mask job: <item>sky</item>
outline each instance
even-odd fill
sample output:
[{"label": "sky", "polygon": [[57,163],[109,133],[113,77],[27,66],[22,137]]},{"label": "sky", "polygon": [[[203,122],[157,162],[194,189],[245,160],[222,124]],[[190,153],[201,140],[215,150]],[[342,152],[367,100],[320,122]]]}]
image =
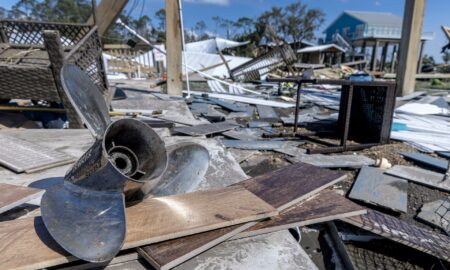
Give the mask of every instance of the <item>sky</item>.
[{"label": "sky", "polygon": [[[196,23],[201,20],[205,21],[210,32],[215,32],[215,25],[211,18],[217,16],[228,19],[236,19],[240,17],[255,17],[274,6],[284,6],[296,0],[183,0],[183,12],[184,24],[186,28],[193,28]],[[321,8],[326,15],[325,22],[316,34],[317,37],[322,37],[324,29],[345,10],[384,12],[389,12],[403,17],[404,0],[302,0],[302,2],[307,4],[313,8]],[[424,21],[423,32],[434,32],[435,36],[434,40],[428,42],[425,49],[425,53],[433,56],[437,62],[441,62],[442,58],[440,52],[442,47],[448,43],[447,39],[441,30],[441,25],[446,25],[450,26],[450,1],[446,0],[427,0],[427,4]],[[135,2],[136,3],[133,13],[137,16],[141,14],[147,15],[152,18],[155,12],[164,7],[164,0],[129,0],[126,10],[129,11]],[[18,0],[0,0],[0,6],[8,9]]]}]

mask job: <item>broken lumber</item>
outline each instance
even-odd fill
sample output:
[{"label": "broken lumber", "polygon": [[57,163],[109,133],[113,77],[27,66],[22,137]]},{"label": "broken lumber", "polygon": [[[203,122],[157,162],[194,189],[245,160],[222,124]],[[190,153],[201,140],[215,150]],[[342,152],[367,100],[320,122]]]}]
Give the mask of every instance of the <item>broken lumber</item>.
[{"label": "broken lumber", "polygon": [[394,217],[369,209],[366,215],[357,216],[341,219],[344,221],[355,226],[371,232],[375,234],[380,235],[391,240],[421,251],[447,261],[450,261],[450,237],[424,229],[400,220]]},{"label": "broken lumber", "polygon": [[[122,249],[126,249],[194,234],[247,222],[263,219],[278,214],[275,209],[243,187],[235,186],[212,191],[204,191],[172,196],[149,199],[126,209],[127,223],[126,239]],[[46,229],[40,217],[36,217],[4,222],[0,223],[0,269],[32,269],[49,267],[76,260],[76,258],[68,254],[55,242]]]},{"label": "broken lumber", "polygon": [[[346,178],[346,176],[342,173],[319,168],[305,163],[297,163],[263,175],[235,184],[244,187],[268,203],[279,211],[282,211],[308,198],[334,184]],[[158,243],[138,248],[138,252],[153,266],[158,269],[169,269],[178,265],[193,257],[247,229],[256,224],[252,222],[251,224],[238,225],[217,230],[181,238]]]},{"label": "broken lumber", "polygon": [[40,196],[44,193],[44,190],[40,189],[33,188],[13,185],[5,184],[0,183],[0,214],[5,212],[15,207],[27,202]]}]

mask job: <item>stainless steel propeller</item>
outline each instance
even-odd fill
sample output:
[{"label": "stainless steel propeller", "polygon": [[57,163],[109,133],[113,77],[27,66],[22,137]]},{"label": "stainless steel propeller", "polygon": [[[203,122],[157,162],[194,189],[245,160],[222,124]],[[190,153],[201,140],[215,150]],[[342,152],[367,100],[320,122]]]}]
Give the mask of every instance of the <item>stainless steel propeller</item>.
[{"label": "stainless steel propeller", "polygon": [[41,202],[41,211],[44,224],[54,239],[67,251],[78,258],[92,262],[102,262],[110,260],[119,252],[124,242],[126,230],[125,209],[125,202],[130,199],[144,185],[159,180],[166,168],[167,160],[167,155],[164,143],[154,130],[138,120],[130,119],[122,119],[112,122],[109,117],[107,105],[99,90],[86,73],[74,65],[69,64],[62,67],[61,76],[64,90],[72,104],[96,140],[93,145],[74,165],[66,174],[63,184],[54,187],[46,191]]}]

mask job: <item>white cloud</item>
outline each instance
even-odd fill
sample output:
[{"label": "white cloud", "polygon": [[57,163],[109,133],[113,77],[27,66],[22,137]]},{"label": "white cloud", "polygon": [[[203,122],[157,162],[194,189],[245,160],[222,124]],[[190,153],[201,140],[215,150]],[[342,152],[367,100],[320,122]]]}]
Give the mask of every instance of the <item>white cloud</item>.
[{"label": "white cloud", "polygon": [[374,1],[374,4],[377,6],[381,6],[381,1]]},{"label": "white cloud", "polygon": [[197,4],[207,4],[218,5],[225,6],[229,5],[230,1],[228,0],[185,0],[185,2]]}]

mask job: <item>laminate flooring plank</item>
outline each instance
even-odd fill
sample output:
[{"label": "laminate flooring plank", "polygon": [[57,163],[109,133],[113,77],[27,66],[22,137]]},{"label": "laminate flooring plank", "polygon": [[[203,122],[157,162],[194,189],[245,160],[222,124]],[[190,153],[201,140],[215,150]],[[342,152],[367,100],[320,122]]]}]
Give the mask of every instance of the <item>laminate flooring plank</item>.
[{"label": "laminate flooring plank", "polygon": [[[268,203],[279,211],[286,209],[299,202],[308,198],[345,178],[345,174],[338,172],[324,169],[303,163],[297,163],[260,176],[249,179],[235,185],[244,187]],[[249,228],[249,224],[244,224],[225,228],[195,235],[153,244],[138,248],[139,253],[151,264],[158,269],[169,269],[184,262],[189,259]]]},{"label": "laminate flooring plank", "polygon": [[20,186],[14,185],[4,184],[0,183],[0,214],[5,212],[15,207],[27,202],[40,196],[44,193],[44,190],[39,189]]},{"label": "laminate flooring plank", "polygon": [[450,237],[431,231],[424,229],[400,220],[394,217],[369,209],[367,215],[356,216],[348,218],[344,218],[343,221],[373,233],[387,238],[391,240],[405,245],[429,254],[444,260],[450,261]]},{"label": "laminate flooring plank", "polygon": [[238,239],[287,229],[315,224],[353,216],[366,214],[367,210],[363,207],[330,190],[323,190],[320,193],[304,202],[301,202],[281,212],[279,215],[265,221],[261,221],[243,232],[236,235],[231,239]]},{"label": "laminate flooring plank", "polygon": [[[126,239],[122,249],[127,249],[189,235],[262,219],[276,215],[277,211],[265,202],[239,185],[218,190],[197,192],[179,195],[149,199],[126,209],[127,225]],[[59,265],[76,259],[65,252],[52,238],[48,233],[40,217],[36,217],[4,222],[0,222],[0,269],[35,269]]]}]

